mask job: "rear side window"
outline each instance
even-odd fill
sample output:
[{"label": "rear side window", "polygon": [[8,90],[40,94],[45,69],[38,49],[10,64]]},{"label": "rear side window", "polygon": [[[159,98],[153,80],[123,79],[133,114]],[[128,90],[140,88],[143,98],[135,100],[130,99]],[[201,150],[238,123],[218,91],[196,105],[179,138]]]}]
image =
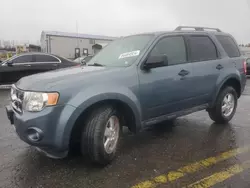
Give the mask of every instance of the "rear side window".
[{"label": "rear side window", "polygon": [[239,57],[240,55],[239,49],[238,49],[237,45],[231,37],[227,36],[217,35],[216,37],[221,44],[228,56],[232,58],[233,57]]},{"label": "rear side window", "polygon": [[190,36],[188,39],[189,46],[190,50],[190,57],[191,61],[204,61],[217,59],[218,55],[217,56],[217,51],[216,47],[212,41],[208,36]]},{"label": "rear side window", "polygon": [[168,59],[168,64],[170,65],[174,65],[183,63],[187,62],[186,55],[186,49],[184,40],[182,36],[174,36],[172,37],[167,37],[160,40],[152,50],[150,55],[153,56],[166,55]]},{"label": "rear side window", "polygon": [[48,55],[34,55],[35,57],[35,61],[38,62],[59,62],[58,59],[52,56]]}]

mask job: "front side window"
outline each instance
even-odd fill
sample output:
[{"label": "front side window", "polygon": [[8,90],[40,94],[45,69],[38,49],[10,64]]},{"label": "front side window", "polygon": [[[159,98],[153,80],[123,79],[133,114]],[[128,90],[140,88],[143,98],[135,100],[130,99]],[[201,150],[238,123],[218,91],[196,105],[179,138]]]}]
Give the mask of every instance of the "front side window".
[{"label": "front side window", "polygon": [[187,62],[186,49],[184,40],[182,36],[175,36],[171,37],[167,37],[160,40],[153,49],[150,54],[150,56],[157,56],[166,55],[168,60],[168,65],[172,65],[179,64]]},{"label": "front side window", "polygon": [[91,59],[87,64],[88,65],[92,65],[96,63],[100,64],[104,66],[119,67],[125,67],[129,66],[134,63],[140,54],[144,53],[146,45],[154,38],[154,35],[148,34],[144,34],[146,35],[137,35],[120,38],[110,43],[92,58]]},{"label": "front side window", "polygon": [[48,55],[36,54],[38,55],[34,55],[35,59],[35,62],[59,62],[58,59],[52,56]]},{"label": "front side window", "polygon": [[190,51],[190,59],[195,62],[198,61],[204,61],[217,59],[217,50],[214,44],[211,39],[207,36],[190,36],[188,40]]},{"label": "front side window", "polygon": [[15,64],[16,63],[27,63],[32,62],[32,56],[30,55],[21,55],[23,56],[19,56],[13,59],[12,58],[12,62]]}]

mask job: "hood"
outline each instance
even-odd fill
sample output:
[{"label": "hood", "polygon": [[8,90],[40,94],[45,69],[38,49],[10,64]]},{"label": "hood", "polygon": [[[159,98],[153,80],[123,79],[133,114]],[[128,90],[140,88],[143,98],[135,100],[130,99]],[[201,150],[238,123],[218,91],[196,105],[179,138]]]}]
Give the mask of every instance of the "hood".
[{"label": "hood", "polygon": [[22,78],[16,84],[17,87],[24,90],[29,90],[44,91],[52,89],[55,86],[66,85],[67,88],[67,84],[70,85],[74,84],[79,86],[80,84],[88,78],[91,77],[91,78],[96,77],[101,78],[97,75],[103,74],[104,72],[108,72],[108,73],[121,68],[111,68],[92,66],[82,66],[80,67],[74,67],[63,69],[58,69],[54,71],[45,72],[45,73],[36,74]]}]

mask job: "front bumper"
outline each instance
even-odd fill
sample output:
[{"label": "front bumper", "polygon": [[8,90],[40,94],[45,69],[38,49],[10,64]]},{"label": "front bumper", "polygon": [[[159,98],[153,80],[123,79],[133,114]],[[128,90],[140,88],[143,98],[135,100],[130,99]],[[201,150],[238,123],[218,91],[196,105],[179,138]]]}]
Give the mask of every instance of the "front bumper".
[{"label": "front bumper", "polygon": [[[15,112],[11,106],[6,106],[6,110],[7,116],[13,126],[14,125],[16,132],[20,139],[30,145],[35,147],[47,156],[53,158],[63,158],[67,156],[68,152],[69,139],[70,135],[70,130],[72,130],[68,127],[74,125],[70,122],[71,116],[75,111],[75,107],[68,105],[59,105],[61,106],[48,107],[40,112],[34,112],[36,113],[29,112],[25,112],[22,114]],[[29,134],[30,136],[30,130],[38,130],[39,134],[40,134],[41,138],[35,141],[30,139]]]}]

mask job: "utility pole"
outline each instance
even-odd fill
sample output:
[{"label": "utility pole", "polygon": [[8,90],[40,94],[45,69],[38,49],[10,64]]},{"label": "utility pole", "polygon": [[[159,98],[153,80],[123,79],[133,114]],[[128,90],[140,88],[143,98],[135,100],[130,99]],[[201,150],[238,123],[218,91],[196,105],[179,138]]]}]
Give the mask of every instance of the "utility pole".
[{"label": "utility pole", "polygon": [[77,46],[79,49],[79,40],[78,27],[78,23],[76,19],[76,25],[77,39]]},{"label": "utility pole", "polygon": [[249,10],[250,10],[250,0],[246,0]]}]

